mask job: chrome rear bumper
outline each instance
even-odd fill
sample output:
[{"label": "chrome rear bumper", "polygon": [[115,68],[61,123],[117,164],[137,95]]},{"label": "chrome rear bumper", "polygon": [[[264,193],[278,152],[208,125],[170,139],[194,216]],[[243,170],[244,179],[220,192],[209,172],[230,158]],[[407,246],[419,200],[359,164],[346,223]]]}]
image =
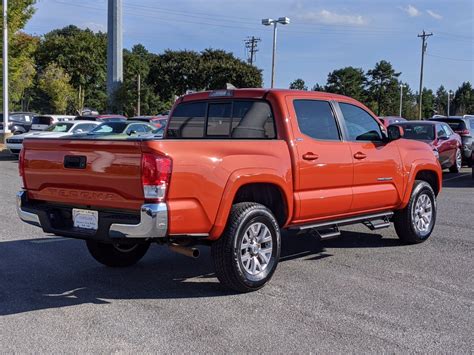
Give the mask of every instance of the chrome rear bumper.
[{"label": "chrome rear bumper", "polygon": [[[108,229],[103,230],[102,237],[107,237],[112,239],[117,238],[138,238],[142,239],[163,238],[167,236],[168,222],[168,213],[166,203],[158,203],[156,204],[145,204],[141,206],[140,213],[140,222],[137,224],[129,224],[111,223]],[[43,210],[36,209],[32,206],[25,206],[27,199],[26,191],[19,191],[16,196],[17,213],[20,219],[24,222],[42,228],[46,231],[58,234],[64,233],[64,235],[74,237],[86,239],[91,237],[90,230],[86,233],[82,233],[76,229],[70,230],[57,230],[51,231],[51,223],[49,223],[47,215]],[[45,223],[41,223],[42,218]]]}]

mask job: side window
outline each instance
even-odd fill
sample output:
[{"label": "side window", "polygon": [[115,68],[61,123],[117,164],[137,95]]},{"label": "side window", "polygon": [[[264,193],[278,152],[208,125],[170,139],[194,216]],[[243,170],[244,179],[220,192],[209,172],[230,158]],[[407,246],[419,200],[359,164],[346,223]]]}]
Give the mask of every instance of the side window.
[{"label": "side window", "polygon": [[299,127],[301,132],[315,139],[324,140],[340,140],[340,137],[336,121],[329,103],[325,101],[307,100],[294,100],[294,107],[296,114]]},{"label": "side window", "polygon": [[167,136],[170,138],[202,138],[204,135],[204,127],[206,112],[206,102],[197,102],[195,103],[184,103],[177,106],[174,112],[167,131]]},{"label": "side window", "polygon": [[208,109],[207,134],[209,136],[223,136],[228,137],[230,133],[231,121],[231,117],[232,103],[210,103]]},{"label": "side window", "polygon": [[447,137],[449,137],[453,135],[454,133],[451,128],[447,124],[443,124],[442,126],[444,130],[447,135]]},{"label": "side window", "polygon": [[342,112],[348,129],[349,139],[355,141],[382,141],[382,136],[381,129],[377,121],[368,113],[364,110],[356,106],[344,103],[339,103]]},{"label": "side window", "polygon": [[441,124],[437,124],[436,127],[437,134],[438,138],[447,138],[447,135]]},{"label": "side window", "polygon": [[470,126],[471,130],[474,130],[474,119],[470,119]]}]

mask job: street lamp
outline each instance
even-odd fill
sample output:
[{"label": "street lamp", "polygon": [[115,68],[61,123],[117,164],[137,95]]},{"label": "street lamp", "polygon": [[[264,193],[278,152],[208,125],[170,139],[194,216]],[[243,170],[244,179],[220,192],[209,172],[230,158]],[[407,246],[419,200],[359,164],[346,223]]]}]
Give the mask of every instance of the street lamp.
[{"label": "street lamp", "polygon": [[400,104],[399,113],[399,117],[402,117],[402,111],[403,95],[403,88],[407,87],[406,86],[405,84],[401,83],[400,84]]},{"label": "street lamp", "polygon": [[276,48],[277,26],[277,24],[287,25],[290,24],[290,19],[287,17],[281,17],[276,20],[270,18],[264,19],[262,19],[262,24],[265,26],[269,26],[273,25],[274,26],[273,31],[273,44],[272,65],[271,86],[272,89],[274,87],[275,75],[275,66]]},{"label": "street lamp", "polygon": [[454,94],[452,90],[449,90],[448,93],[447,111],[447,117],[451,116],[450,115],[450,97]]}]

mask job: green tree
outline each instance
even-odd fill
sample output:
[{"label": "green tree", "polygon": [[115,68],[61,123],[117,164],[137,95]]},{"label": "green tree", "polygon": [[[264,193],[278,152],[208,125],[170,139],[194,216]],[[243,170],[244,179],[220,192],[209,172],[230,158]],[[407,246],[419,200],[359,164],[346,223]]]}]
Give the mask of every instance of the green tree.
[{"label": "green tree", "polygon": [[51,112],[64,114],[73,99],[74,94],[74,90],[70,84],[70,77],[64,70],[55,63],[51,63],[40,76],[39,81],[39,87],[50,99]]},{"label": "green tree", "polygon": [[182,95],[188,90],[211,90],[225,88],[227,83],[230,83],[237,87],[243,88],[248,87],[261,87],[262,83],[262,74],[260,70],[239,59],[234,57],[232,53],[228,53],[222,50],[207,49],[199,53],[194,51],[174,51],[168,50],[164,53],[155,57],[150,66],[150,74],[147,82],[152,86],[155,92],[165,101],[173,100],[175,95]]},{"label": "green tree", "polygon": [[312,87],[311,91],[317,91],[324,92],[325,90],[324,86],[323,86],[318,83],[317,83]]},{"label": "green tree", "polygon": [[422,95],[422,118],[428,118],[432,117],[435,111],[435,95],[434,95],[432,90],[431,89],[423,88]]},{"label": "green tree", "polygon": [[341,69],[335,70],[328,75],[327,83],[324,89],[328,92],[349,96],[357,100],[361,101],[365,101],[365,85],[367,80],[365,76],[364,71],[360,68],[355,68],[350,66]]},{"label": "green tree", "polygon": [[368,80],[368,87],[369,105],[379,116],[396,115],[398,111],[397,106],[399,106],[399,87],[398,78],[401,73],[397,73],[389,62],[382,60],[376,64],[375,67],[367,72]]},{"label": "green tree", "polygon": [[296,90],[300,90],[307,91],[308,89],[304,80],[300,78],[299,78],[290,83],[289,88],[289,89]]},{"label": "green tree", "polygon": [[435,99],[435,110],[436,114],[445,115],[447,114],[447,109],[448,93],[442,84],[437,90],[436,92]]},{"label": "green tree", "polygon": [[459,115],[470,114],[474,114],[474,90],[470,82],[465,82],[456,90],[453,101],[454,109],[455,114]]},{"label": "green tree", "polygon": [[[24,93],[33,85],[33,81],[36,71],[33,57],[33,53],[36,49],[38,42],[38,38],[25,34],[20,31],[35,12],[34,6],[36,0],[16,0],[9,2],[7,14],[8,18],[9,40],[9,79],[11,108],[14,110],[22,108],[25,104],[25,100]],[[3,92],[3,74],[0,72],[0,87]],[[0,44],[0,51],[3,51],[3,41]],[[0,104],[3,104],[3,97],[0,97]],[[0,66],[4,63],[0,57]],[[0,9],[3,11],[1,4]]]},{"label": "green tree", "polygon": [[57,63],[70,77],[70,82],[78,94],[79,90],[85,93],[85,105],[102,111],[106,110],[106,67],[107,35],[101,32],[95,33],[88,29],[83,30],[71,25],[62,29],[54,30],[44,35],[36,54],[36,58],[38,70],[41,73],[53,62]]}]

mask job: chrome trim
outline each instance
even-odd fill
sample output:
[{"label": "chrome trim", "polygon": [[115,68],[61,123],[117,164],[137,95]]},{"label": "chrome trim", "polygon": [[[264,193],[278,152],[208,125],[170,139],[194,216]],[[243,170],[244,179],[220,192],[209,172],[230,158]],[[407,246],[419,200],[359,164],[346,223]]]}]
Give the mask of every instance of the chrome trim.
[{"label": "chrome trim", "polygon": [[345,219],[326,221],[312,224],[302,225],[297,225],[290,227],[290,229],[303,230],[308,229],[328,227],[334,226],[338,226],[349,225],[367,221],[375,220],[385,218],[390,218],[393,214],[393,212],[384,212],[380,213],[368,215],[364,215]]},{"label": "chrome trim", "polygon": [[386,181],[391,181],[394,179],[391,177],[381,177],[376,179],[379,181],[383,181],[381,182]]},{"label": "chrome trim", "polygon": [[23,199],[26,195],[26,191],[21,191],[17,192],[16,197],[16,199],[17,213],[20,219],[24,222],[41,228],[41,224],[38,215],[36,214],[25,211],[22,208],[22,203]]},{"label": "chrome trim", "polygon": [[113,224],[110,226],[109,235],[112,238],[122,237],[129,238],[162,238],[166,236],[168,225],[168,212],[166,203],[160,203],[156,204],[148,204],[142,205],[140,212],[140,223],[135,225],[129,224]]}]

